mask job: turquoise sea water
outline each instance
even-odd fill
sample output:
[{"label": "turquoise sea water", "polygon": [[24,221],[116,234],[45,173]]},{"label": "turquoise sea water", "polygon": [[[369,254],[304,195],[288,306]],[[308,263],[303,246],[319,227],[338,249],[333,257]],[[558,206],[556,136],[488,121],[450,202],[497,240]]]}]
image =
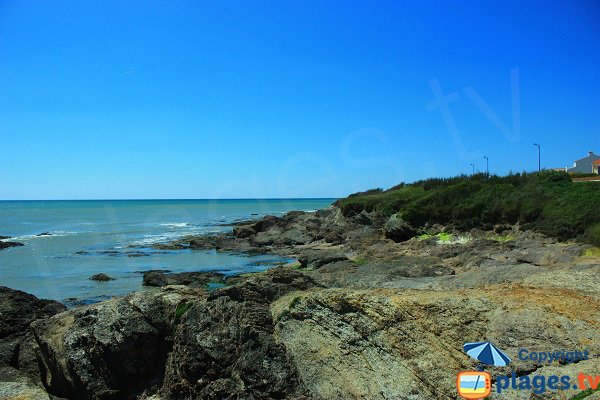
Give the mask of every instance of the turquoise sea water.
[{"label": "turquoise sea water", "polygon": [[[218,271],[231,274],[267,269],[270,261],[279,261],[272,256],[248,256],[222,253],[214,251],[161,251],[150,248],[150,244],[170,241],[191,234],[206,234],[231,230],[226,224],[242,219],[254,218],[263,215],[279,215],[291,210],[311,211],[329,206],[334,199],[261,199],[257,200],[150,200],[46,201],[0,201],[0,236],[11,236],[12,240],[22,242],[25,246],[0,250],[0,285],[22,290],[40,297],[63,301],[70,298],[93,301],[142,289],[142,272],[153,269],[166,269],[174,272],[195,271]],[[96,282],[88,279],[91,275],[103,272],[116,279],[108,282]],[[49,231],[50,236],[36,236]]]}]

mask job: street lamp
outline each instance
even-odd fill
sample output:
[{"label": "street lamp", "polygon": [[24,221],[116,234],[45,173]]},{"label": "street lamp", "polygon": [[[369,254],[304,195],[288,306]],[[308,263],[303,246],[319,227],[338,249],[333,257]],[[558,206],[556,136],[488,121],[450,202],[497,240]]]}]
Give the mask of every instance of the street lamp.
[{"label": "street lamp", "polygon": [[538,150],[538,172],[541,171],[541,146],[539,144],[535,143],[532,145],[537,146]]},{"label": "street lamp", "polygon": [[476,174],[475,173],[475,167],[473,163],[469,164],[472,166],[472,175]]},{"label": "street lamp", "polygon": [[483,157],[486,159],[486,177],[489,177],[489,158],[486,156]]}]

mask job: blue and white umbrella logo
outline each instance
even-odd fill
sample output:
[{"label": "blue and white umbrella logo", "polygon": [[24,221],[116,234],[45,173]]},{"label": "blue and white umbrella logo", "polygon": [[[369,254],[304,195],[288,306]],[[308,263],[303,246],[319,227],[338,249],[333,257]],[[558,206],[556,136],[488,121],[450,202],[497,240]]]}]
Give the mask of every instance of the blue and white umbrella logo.
[{"label": "blue and white umbrella logo", "polygon": [[506,355],[505,353],[488,341],[484,342],[464,343],[464,350],[468,355],[482,363],[495,366],[507,366],[511,362],[511,358]]}]

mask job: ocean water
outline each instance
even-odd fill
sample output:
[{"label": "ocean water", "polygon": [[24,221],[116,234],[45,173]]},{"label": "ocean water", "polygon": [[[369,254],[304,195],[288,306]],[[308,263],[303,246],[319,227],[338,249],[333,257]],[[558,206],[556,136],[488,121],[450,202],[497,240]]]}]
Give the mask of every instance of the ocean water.
[{"label": "ocean water", "polygon": [[[86,302],[93,302],[142,289],[142,275],[145,270],[162,269],[174,272],[199,271],[216,271],[233,274],[264,270],[274,263],[283,260],[271,255],[254,256],[197,250],[162,251],[149,247],[155,243],[165,243],[190,234],[207,234],[232,230],[227,224],[240,220],[267,215],[280,215],[291,210],[313,211],[331,205],[334,199],[259,199],[255,200],[139,200],[57,201],[0,201],[0,236],[11,236],[12,240],[22,242],[25,246],[0,250],[0,285],[25,291],[40,297],[63,301],[74,298]],[[108,282],[89,281],[90,275],[103,272],[116,279]],[[36,236],[47,231],[50,236]]]}]

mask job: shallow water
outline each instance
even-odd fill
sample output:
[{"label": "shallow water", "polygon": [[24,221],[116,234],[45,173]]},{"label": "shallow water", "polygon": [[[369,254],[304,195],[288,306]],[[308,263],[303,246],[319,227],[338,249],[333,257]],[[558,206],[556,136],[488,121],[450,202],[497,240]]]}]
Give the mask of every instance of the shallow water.
[{"label": "shallow water", "polygon": [[[139,200],[99,201],[0,201],[0,235],[11,236],[12,240],[22,242],[25,246],[0,250],[0,285],[22,290],[40,297],[63,301],[69,298],[91,301],[128,293],[142,288],[142,272],[153,269],[166,269],[174,272],[197,271],[218,271],[229,274],[259,271],[268,268],[270,263],[284,261],[267,255],[253,257],[209,251],[160,251],[148,247],[153,243],[167,242],[191,234],[205,234],[230,230],[229,226],[221,226],[235,221],[269,214],[276,215],[292,210],[311,211],[329,206],[334,199],[263,199],[257,200]],[[108,282],[95,282],[87,278],[101,271],[116,279]],[[48,231],[51,236],[35,236]]]}]

